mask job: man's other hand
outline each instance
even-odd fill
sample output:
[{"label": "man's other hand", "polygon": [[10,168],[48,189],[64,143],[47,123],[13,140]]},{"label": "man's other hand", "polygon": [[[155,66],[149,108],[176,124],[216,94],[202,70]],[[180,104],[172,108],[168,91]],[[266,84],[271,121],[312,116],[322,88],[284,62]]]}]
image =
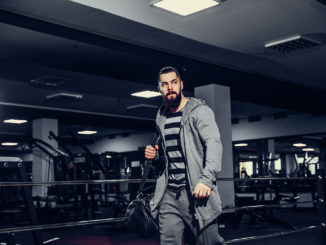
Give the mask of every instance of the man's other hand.
[{"label": "man's other hand", "polygon": [[193,194],[195,197],[196,198],[205,198],[209,197],[209,196],[211,192],[211,188],[202,183],[197,183],[197,184],[194,190]]},{"label": "man's other hand", "polygon": [[158,145],[155,145],[155,148],[150,145],[147,145],[145,149],[145,158],[149,160],[151,160],[155,158],[158,148],[159,149]]}]

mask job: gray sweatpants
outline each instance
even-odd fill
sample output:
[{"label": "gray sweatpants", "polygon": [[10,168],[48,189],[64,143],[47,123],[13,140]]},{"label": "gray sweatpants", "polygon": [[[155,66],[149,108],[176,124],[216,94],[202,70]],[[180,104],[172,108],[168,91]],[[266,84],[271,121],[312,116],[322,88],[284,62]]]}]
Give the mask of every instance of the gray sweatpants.
[{"label": "gray sweatpants", "polygon": [[206,228],[200,232],[199,231],[198,225],[194,217],[194,206],[192,202],[193,198],[187,189],[183,189],[180,193],[175,193],[168,190],[165,193],[159,208],[159,220],[160,242],[161,245],[182,245],[184,231],[186,226],[189,228],[194,235],[190,238],[186,239],[192,244],[195,244],[195,241],[190,241],[195,239],[202,245],[217,245],[226,244],[223,238],[219,235],[218,231],[218,227],[216,222],[211,224]]}]

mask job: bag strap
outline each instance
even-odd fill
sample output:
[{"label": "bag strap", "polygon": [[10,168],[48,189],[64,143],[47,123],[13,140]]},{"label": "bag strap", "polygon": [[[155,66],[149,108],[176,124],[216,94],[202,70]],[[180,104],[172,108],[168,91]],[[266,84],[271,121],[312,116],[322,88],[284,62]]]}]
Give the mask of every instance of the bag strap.
[{"label": "bag strap", "polygon": [[[145,162],[144,171],[142,177],[142,179],[140,185],[138,189],[138,194],[142,194],[142,193],[144,189],[145,183],[149,173],[149,171],[152,165],[152,160],[146,160]],[[151,146],[154,147],[157,145],[160,139],[160,138],[159,134],[155,133],[153,138],[152,141]]]}]

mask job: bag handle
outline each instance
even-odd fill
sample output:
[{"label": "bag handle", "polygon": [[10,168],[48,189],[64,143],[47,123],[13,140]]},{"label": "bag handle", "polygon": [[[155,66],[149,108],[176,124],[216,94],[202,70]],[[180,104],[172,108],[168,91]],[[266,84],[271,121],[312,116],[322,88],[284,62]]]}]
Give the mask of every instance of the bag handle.
[{"label": "bag handle", "polygon": [[[142,177],[142,179],[140,185],[138,189],[138,194],[142,194],[143,190],[144,190],[145,182],[148,176],[150,168],[151,168],[152,164],[152,160],[146,160],[144,165],[144,171]],[[153,138],[152,141],[151,146],[154,147],[157,145],[160,139],[160,135],[156,133],[155,133]]]}]

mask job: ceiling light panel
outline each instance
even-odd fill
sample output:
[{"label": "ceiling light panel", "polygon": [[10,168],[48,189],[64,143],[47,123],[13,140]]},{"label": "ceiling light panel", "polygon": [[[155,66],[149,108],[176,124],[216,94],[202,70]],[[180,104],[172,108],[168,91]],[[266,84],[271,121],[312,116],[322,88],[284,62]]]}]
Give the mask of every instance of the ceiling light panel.
[{"label": "ceiling light panel", "polygon": [[2,142],[1,145],[4,146],[16,146],[19,144],[16,142]]},{"label": "ceiling light panel", "polygon": [[303,148],[302,151],[308,152],[312,152],[316,150],[313,148]]},{"label": "ceiling light panel", "polygon": [[233,145],[236,147],[245,147],[249,145],[246,143],[238,143]]},{"label": "ceiling light panel", "polygon": [[78,131],[78,134],[84,135],[88,135],[97,134],[97,131],[93,130],[85,130],[81,131]]},{"label": "ceiling light panel", "polygon": [[162,95],[159,92],[146,90],[146,91],[137,92],[132,94],[131,95],[133,96],[145,98],[149,98],[156,97]]},{"label": "ceiling light panel", "polygon": [[296,147],[306,147],[307,145],[303,143],[294,143],[293,146]]},{"label": "ceiling light panel", "polygon": [[13,124],[20,124],[27,123],[27,120],[15,119],[8,119],[3,121],[4,123]]},{"label": "ceiling light panel", "polygon": [[183,16],[187,16],[206,9],[219,5],[219,2],[218,2],[214,0],[162,0],[158,1],[155,1],[151,4],[154,6],[174,13]]}]

